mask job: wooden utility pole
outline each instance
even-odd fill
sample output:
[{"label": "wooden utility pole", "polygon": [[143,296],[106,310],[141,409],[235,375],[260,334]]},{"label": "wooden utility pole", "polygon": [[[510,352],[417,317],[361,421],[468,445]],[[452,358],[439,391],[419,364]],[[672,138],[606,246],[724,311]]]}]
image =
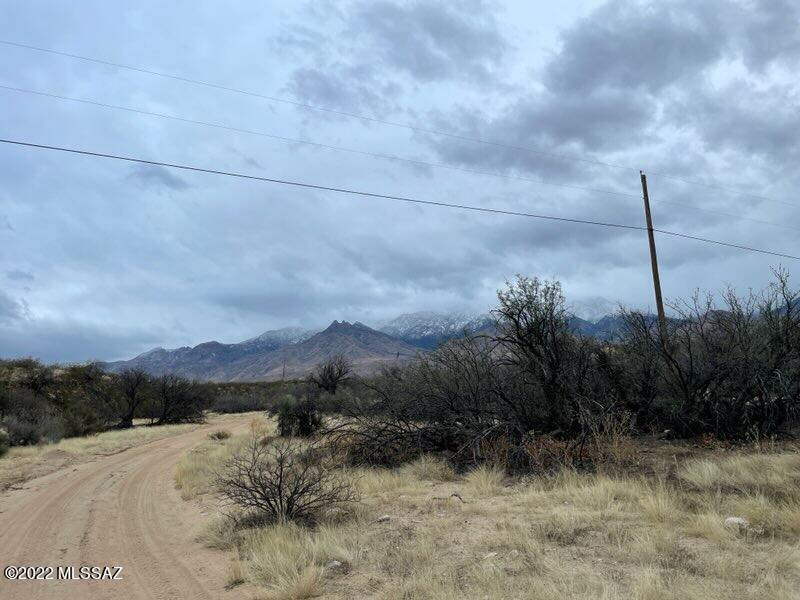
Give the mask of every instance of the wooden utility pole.
[{"label": "wooden utility pole", "polygon": [[659,325],[659,329],[662,343],[665,343],[667,338],[667,328],[662,296],[654,234],[647,184],[646,176],[644,172],[640,171],[641,184],[642,188],[650,255],[656,303]]}]

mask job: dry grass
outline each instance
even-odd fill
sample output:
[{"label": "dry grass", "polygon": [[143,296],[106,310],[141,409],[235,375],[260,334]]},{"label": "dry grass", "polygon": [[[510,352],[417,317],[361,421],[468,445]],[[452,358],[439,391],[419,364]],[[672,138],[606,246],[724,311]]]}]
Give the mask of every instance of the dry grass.
[{"label": "dry grass", "polygon": [[[202,426],[198,424],[167,425],[152,427],[146,426],[144,421],[137,420],[134,428],[123,430],[112,430],[90,436],[64,439],[56,443],[11,448],[8,453],[0,457],[0,491],[69,466],[92,460],[96,457],[111,455],[161,439],[188,432]],[[227,423],[242,418],[242,414],[212,415],[209,421],[220,426],[222,432]],[[258,427],[272,427],[257,412],[252,415]]]},{"label": "dry grass", "polygon": [[193,424],[150,427],[139,426],[131,429],[108,431],[91,436],[65,439],[56,443],[12,448],[0,460],[0,491],[65,467],[87,461],[97,456],[110,455],[160,439],[189,431],[198,426]]},{"label": "dry grass", "polygon": [[[480,467],[460,477],[434,457],[426,457],[397,470],[346,470],[342,474],[353,477],[363,497],[360,509],[312,529],[281,525],[238,531],[216,520],[202,537],[205,544],[231,552],[231,580],[244,579],[262,588],[267,597],[286,600],[312,597],[335,598],[431,599],[494,598],[645,600],[762,599],[788,600],[800,597],[800,480],[798,455],[784,454],[735,455],[686,461],[673,476],[666,468],[660,477],[564,472],[546,478],[512,479],[492,467]],[[724,525],[728,516],[744,517],[751,523],[748,530],[733,530]],[[236,438],[216,444],[236,444]]]},{"label": "dry grass", "polygon": [[491,496],[500,494],[505,478],[505,474],[499,467],[482,465],[474,469],[467,474],[464,479],[464,486],[467,493],[474,496],[483,497]]},{"label": "dry grass", "polygon": [[454,481],[459,478],[449,464],[441,458],[429,455],[425,455],[401,468],[400,471],[414,479],[425,481],[444,482]]},{"label": "dry grass", "polygon": [[[189,500],[205,494],[209,494],[213,491],[212,487],[215,474],[222,464],[237,450],[241,448],[246,438],[243,436],[233,437],[229,435],[220,437],[209,435],[209,441],[193,449],[182,457],[177,466],[175,477],[176,487],[180,490],[183,500]],[[251,433],[267,440],[275,432],[272,424],[261,416],[253,417],[250,426]]]},{"label": "dry grass", "polygon": [[737,455],[720,460],[692,460],[683,465],[677,475],[690,488],[701,491],[716,491],[740,493],[761,493],[773,496],[779,496],[787,494],[796,498],[800,496],[800,453],[772,454],[759,454]]},{"label": "dry grass", "polygon": [[356,533],[349,529],[322,527],[312,531],[293,524],[275,524],[245,533],[241,543],[241,556],[245,559],[243,571],[249,580],[262,586],[267,590],[270,598],[288,600],[314,597],[320,594],[326,570],[349,570],[357,563],[359,552]]}]

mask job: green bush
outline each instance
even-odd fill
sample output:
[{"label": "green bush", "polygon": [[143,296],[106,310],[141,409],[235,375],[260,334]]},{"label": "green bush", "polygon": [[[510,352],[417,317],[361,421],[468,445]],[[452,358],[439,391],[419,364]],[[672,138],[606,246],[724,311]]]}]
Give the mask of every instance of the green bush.
[{"label": "green bush", "polygon": [[0,457],[4,455],[8,450],[10,446],[10,439],[8,433],[4,428],[0,428]]},{"label": "green bush", "polygon": [[306,398],[295,398],[288,395],[271,413],[278,418],[278,432],[283,437],[311,437],[322,428],[323,421],[317,401]]},{"label": "green bush", "polygon": [[262,397],[252,392],[239,393],[231,392],[225,392],[216,398],[211,407],[214,412],[221,413],[242,413],[247,412],[262,411],[267,409],[267,401]]}]

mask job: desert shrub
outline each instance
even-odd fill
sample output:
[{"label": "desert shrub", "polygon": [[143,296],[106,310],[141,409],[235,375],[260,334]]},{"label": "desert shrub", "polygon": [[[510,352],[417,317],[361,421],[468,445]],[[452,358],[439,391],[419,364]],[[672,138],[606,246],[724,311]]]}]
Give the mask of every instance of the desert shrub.
[{"label": "desert shrub", "polygon": [[52,386],[54,381],[52,370],[38,361],[33,359],[24,359],[11,362],[16,373],[15,378],[18,386],[31,391],[34,395],[41,396]]},{"label": "desert shrub", "polygon": [[113,422],[104,406],[92,402],[91,398],[80,396],[65,398],[61,403],[61,416],[64,426],[64,437],[84,436],[100,432],[108,428]]},{"label": "desert shrub", "polygon": [[571,436],[580,431],[580,417],[583,399],[599,401],[603,396],[591,394],[592,353],[597,347],[589,339],[576,337],[570,329],[570,315],[559,283],[517,276],[516,281],[507,283],[506,288],[497,292],[499,305],[493,312],[497,332],[494,342],[503,349],[498,355],[498,361],[519,375],[521,393],[503,401],[513,413],[515,427],[519,436],[534,430],[547,433],[560,432]]},{"label": "desert shrub", "polygon": [[627,330],[623,346],[628,354],[653,356],[657,358],[655,371],[646,375],[655,385],[655,396],[650,421],[660,421],[679,435],[692,436],[710,433],[721,439],[763,438],[789,429],[800,419],[800,295],[789,288],[786,274],[778,271],[776,281],[760,294],[752,292],[741,298],[729,289],[722,294],[721,307],[713,296],[700,297],[697,293],[691,300],[671,305],[676,317],[669,320],[664,340],[651,318],[636,312],[625,313]]},{"label": "desert shrub", "polygon": [[473,455],[480,439],[492,431],[501,429],[506,424],[500,421],[501,408],[493,388],[501,384],[502,368],[497,365],[489,345],[476,337],[450,341],[432,353],[419,358],[404,368],[386,368],[377,376],[363,384],[369,391],[343,407],[341,420],[336,427],[326,432],[326,436],[339,446],[344,447],[351,463],[381,466],[394,466],[427,453],[445,453],[451,458]]},{"label": "desert shrub", "polygon": [[211,404],[211,410],[220,413],[241,413],[267,410],[268,402],[264,398],[257,394],[252,392],[240,393],[226,391],[220,394]]},{"label": "desert shrub", "polygon": [[245,512],[271,522],[288,522],[314,523],[327,510],[356,501],[356,495],[349,483],[324,466],[315,453],[316,448],[293,440],[281,440],[265,445],[260,443],[257,437],[253,436],[245,447],[233,455],[224,465],[216,479],[215,485],[222,499]]},{"label": "desert shrub", "polygon": [[211,397],[206,387],[175,374],[167,374],[153,379],[151,383],[152,390],[150,399],[143,414],[151,418],[156,424],[195,423],[205,422],[205,410],[211,405]]},{"label": "desert shrub", "polygon": [[113,397],[116,401],[115,406],[118,412],[119,419],[118,428],[129,428],[133,426],[133,421],[140,409],[146,403],[152,392],[152,377],[142,369],[135,368],[133,369],[126,369],[119,373],[113,380],[113,385],[117,392]]},{"label": "desert shrub", "polygon": [[7,431],[10,445],[16,446],[58,441],[65,435],[66,429],[61,411],[45,398],[38,395],[28,388],[18,388],[10,390],[6,408],[0,424]]},{"label": "desert shrub", "polygon": [[119,428],[129,428],[133,426],[133,418],[143,416],[143,410],[148,404],[153,395],[152,376],[140,369],[127,369],[118,374],[106,373],[98,363],[71,368],[67,373],[72,385],[89,398],[94,406],[103,408],[97,411]]},{"label": "desert shrub", "polygon": [[325,430],[323,436],[332,453],[340,457],[343,463],[357,467],[367,466],[374,467],[396,467],[420,457],[425,453],[414,441],[419,438],[419,427],[413,426],[406,428],[404,423],[397,423],[385,418],[376,419],[356,418],[342,424],[333,429]]},{"label": "desert shrub", "polygon": [[272,415],[277,417],[279,435],[285,437],[295,436],[300,437],[311,437],[321,429],[323,423],[323,419],[318,407],[317,401],[307,398],[296,398],[288,396],[274,408],[270,411]]},{"label": "desert shrub", "polygon": [[654,316],[630,311],[622,312],[625,329],[620,340],[605,344],[573,334],[559,284],[520,277],[498,293],[499,306],[494,312],[496,333],[453,340],[403,367],[387,369],[361,385],[372,393],[342,406],[343,417],[327,435],[346,450],[351,463],[393,466],[426,453],[442,453],[458,469],[481,463],[504,464],[508,471],[553,471],[565,466],[577,468],[629,468],[637,463],[629,436],[644,431],[667,428],[676,436],[711,436],[718,440],[768,439],[800,423],[800,295],[789,288],[786,274],[778,271],[775,283],[761,293],[740,297],[730,290],[723,293],[721,305],[711,296],[674,304],[664,339]]},{"label": "desert shrub", "polygon": [[213,440],[218,441],[224,440],[230,438],[232,434],[230,431],[226,430],[219,429],[211,432],[208,435],[209,439]]},{"label": "desert shrub", "polygon": [[331,394],[336,394],[338,388],[348,380],[352,372],[352,364],[345,356],[340,354],[332,357],[325,361],[317,365],[313,372],[309,376],[309,381],[321,389]]},{"label": "desert shrub", "polygon": [[64,435],[64,424],[56,415],[48,414],[43,414],[34,420],[28,420],[12,415],[5,417],[1,424],[7,431],[10,444],[14,446],[32,445],[42,443],[59,441]]},{"label": "desert shrub", "polygon": [[4,428],[0,428],[0,457],[2,457],[8,450],[10,446],[10,437],[8,433]]}]

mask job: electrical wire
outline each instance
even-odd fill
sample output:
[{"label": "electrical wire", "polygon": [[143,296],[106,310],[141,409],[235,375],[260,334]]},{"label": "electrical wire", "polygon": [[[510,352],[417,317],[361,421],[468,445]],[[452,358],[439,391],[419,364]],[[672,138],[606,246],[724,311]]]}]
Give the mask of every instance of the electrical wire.
[{"label": "electrical wire", "polygon": [[[230,177],[333,192],[424,205],[531,218],[545,220],[641,231],[646,231],[645,227],[616,223],[522,212],[418,199],[408,197],[377,193],[266,177],[194,166],[84,150],[79,149],[0,138],[0,143],[24,147],[48,150],[155,166]],[[672,236],[795,260],[800,260],[798,256],[767,250],[660,229],[653,229],[653,231],[666,235]]]},{"label": "electrical wire", "polygon": [[273,102],[282,103],[298,107],[347,117],[394,127],[402,128],[416,132],[447,137],[455,139],[521,151],[567,160],[625,170],[639,171],[631,167],[602,161],[595,159],[563,154],[539,149],[503,143],[498,141],[469,136],[448,131],[418,126],[321,106],[281,97],[269,95],[159,71],[52,49],[0,39],[0,44],[56,55],[131,71],[206,87],[263,99]]},{"label": "electrical wire", "polygon": [[641,198],[638,195],[619,191],[549,181],[541,179],[466,168],[457,166],[388,154],[378,153],[323,143],[305,139],[287,137],[256,130],[225,125],[218,123],[187,118],[174,115],[80,98],[0,84],[0,89],[10,91],[89,105],[196,125],[252,135],[278,140],[291,144],[300,144],[398,162],[404,162],[416,165],[444,169],[512,180],[518,180],[538,184],[633,198]]},{"label": "electrical wire", "polygon": [[[443,163],[439,163],[387,154],[372,152],[318,142],[312,140],[282,136],[260,131],[193,119],[141,109],[52,93],[0,84],[0,89],[13,92],[33,95],[65,101],[78,103],[196,125],[258,136],[282,141],[288,144],[299,144],[397,162],[405,162],[413,165],[445,169],[479,175],[572,189],[639,199],[639,195],[605,189],[574,185],[508,174],[464,168]],[[656,204],[668,204],[693,210],[790,230],[800,231],[800,228],[768,221],[737,215],[677,202],[664,200],[655,200]]]},{"label": "electrical wire", "polygon": [[[290,105],[310,110],[318,111],[404,129],[416,132],[525,152],[571,161],[636,172],[641,169],[630,166],[535,148],[510,144],[488,139],[456,133],[449,131],[419,126],[326,107],[277,96],[270,95],[154,70],[38,46],[0,39],[0,44],[70,58],[173,80]],[[742,196],[799,208],[794,204],[743,191],[733,187],[687,179],[648,169],[648,173],[655,176],[692,185],[727,191]]]}]

